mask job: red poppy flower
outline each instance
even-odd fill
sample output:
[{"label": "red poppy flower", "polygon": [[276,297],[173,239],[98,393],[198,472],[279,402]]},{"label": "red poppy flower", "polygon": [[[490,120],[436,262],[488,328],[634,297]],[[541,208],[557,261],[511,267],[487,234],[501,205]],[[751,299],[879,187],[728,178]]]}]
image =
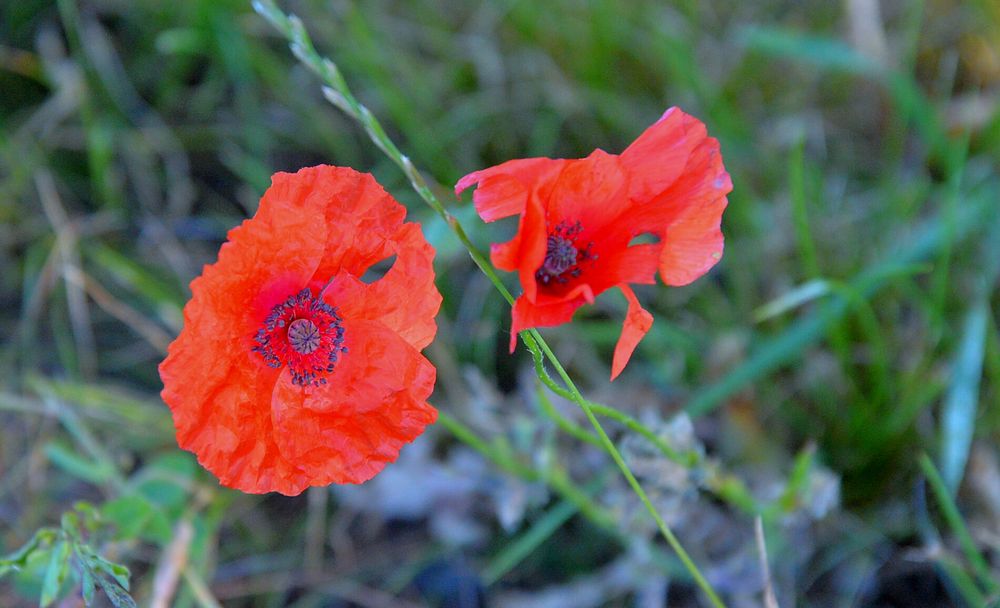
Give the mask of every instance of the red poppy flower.
[{"label": "red poppy flower", "polygon": [[[292,496],[313,485],[364,482],[396,458],[400,449],[436,420],[437,411],[426,402],[435,382],[435,369],[419,352],[433,340],[441,297],[434,285],[433,249],[425,240],[417,223],[403,223],[406,211],[368,175],[340,167],[321,166],[274,175],[255,216],[232,230],[216,261],[191,283],[192,298],[184,308],[184,327],[159,369],[164,386],[162,397],[172,411],[179,445],[190,451],[227,486],[254,493],[275,491]],[[360,279],[371,266],[394,256],[393,266],[378,280],[367,284]]]},{"label": "red poppy flower", "polygon": [[[723,241],[719,223],[733,185],[722,164],[718,141],[707,136],[705,124],[673,107],[618,156],[597,150],[584,159],[521,158],[466,175],[456,184],[456,195],[476,183],[473,199],[478,214],[487,223],[518,214],[520,227],[511,241],[491,246],[491,262],[502,270],[518,272],[523,292],[513,306],[510,349],[513,353],[517,333],[525,329],[567,323],[578,308],[609,288],[618,287],[626,297],[629,309],[613,356],[612,380],[622,371],[634,349],[652,325],[652,316],[641,307],[629,284],[654,284],[657,270],[666,285],[686,285],[708,271],[722,257]],[[651,235],[657,242],[634,243],[639,235]]]}]

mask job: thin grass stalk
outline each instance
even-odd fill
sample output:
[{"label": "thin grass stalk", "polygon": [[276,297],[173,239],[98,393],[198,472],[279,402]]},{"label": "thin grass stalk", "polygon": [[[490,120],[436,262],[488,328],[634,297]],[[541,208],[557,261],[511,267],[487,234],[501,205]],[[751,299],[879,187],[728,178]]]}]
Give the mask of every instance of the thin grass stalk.
[{"label": "thin grass stalk", "polygon": [[918,462],[936,498],[945,520],[955,535],[964,554],[980,582],[990,594],[1000,591],[1000,586],[994,578],[987,561],[979,551],[962,515],[950,494],[947,485],[930,458],[925,452],[918,457]]}]

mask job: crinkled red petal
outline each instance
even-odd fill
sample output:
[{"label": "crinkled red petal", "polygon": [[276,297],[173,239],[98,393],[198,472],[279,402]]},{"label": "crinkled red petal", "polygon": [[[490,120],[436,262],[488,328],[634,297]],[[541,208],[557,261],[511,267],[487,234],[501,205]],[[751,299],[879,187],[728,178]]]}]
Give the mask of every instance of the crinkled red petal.
[{"label": "crinkled red petal", "polygon": [[388,242],[396,258],[392,266],[381,279],[367,284],[350,274],[343,273],[335,279],[327,292],[327,298],[345,318],[376,320],[395,332],[419,351],[431,343],[437,331],[435,319],[442,300],[434,284],[435,275],[433,268],[434,249],[425,240],[419,226],[413,222],[399,225]]},{"label": "crinkled red petal", "polygon": [[732,190],[732,181],[723,166],[718,141],[707,137],[694,152],[680,177],[651,204],[671,207],[675,212],[667,224],[662,237],[664,245],[660,262],[660,276],[666,284],[674,286],[686,285],[708,272],[722,257],[724,241],[721,231],[721,217],[727,205],[726,195]]},{"label": "crinkled red petal", "polygon": [[566,161],[560,159],[538,158],[528,158],[509,161],[496,166],[469,174],[459,180],[455,188],[456,195],[460,195],[464,190],[473,185],[479,184],[473,195],[473,201],[477,212],[484,221],[491,222],[522,213],[529,197],[533,195],[547,197],[547,191],[558,176]]},{"label": "crinkled red petal", "polygon": [[[310,484],[309,476],[278,450],[277,435],[271,416],[271,395],[280,372],[271,369],[259,370],[247,365],[236,365],[231,368],[225,382],[218,383],[206,402],[199,403],[185,401],[172,406],[179,447],[194,453],[201,465],[217,476],[222,485],[250,493],[262,493],[274,491],[288,495],[298,494]],[[194,384],[197,379],[185,378],[189,384]]]},{"label": "crinkled red petal", "polygon": [[624,283],[645,284],[654,284],[661,252],[663,245],[659,243],[646,243],[617,249],[603,255],[595,264],[594,272],[588,272],[587,281],[595,294],[599,294],[613,287]]},{"label": "crinkled red petal", "polygon": [[316,172],[310,175],[314,185],[312,196],[322,201],[314,221],[323,218],[334,234],[327,243],[315,276],[320,280],[327,280],[344,270],[360,277],[372,266],[394,254],[393,241],[406,215],[406,209],[392,198],[375,180],[370,174],[360,173],[348,168],[323,166],[314,168]]},{"label": "crinkled red petal", "polygon": [[675,107],[670,107],[658,121],[644,131],[620,156],[622,164],[630,174],[629,198],[638,202],[645,202],[660,194],[676,181],[685,169],[688,159],[697,146],[707,137],[707,130],[702,122]]},{"label": "crinkled red petal", "polygon": [[628,178],[617,157],[596,149],[586,158],[567,162],[556,183],[551,196],[544,208],[550,224],[580,222],[582,229],[579,239],[585,242],[591,239],[600,245],[612,222],[630,205],[627,196]]},{"label": "crinkled red petal", "polygon": [[[536,268],[542,263],[545,253],[545,241],[546,227],[545,212],[537,197],[530,197],[526,203],[524,212],[520,215],[518,231],[512,239],[504,243],[495,243],[491,245],[491,262],[499,269],[512,272]],[[521,276],[530,283],[522,287],[534,294],[534,270],[530,270],[530,277]]]},{"label": "crinkled red petal", "polygon": [[418,351],[395,332],[377,321],[345,319],[345,344],[350,349],[328,378],[326,385],[303,389],[292,384],[289,374],[283,373],[275,386],[272,404],[275,434],[282,456],[292,462],[308,477],[312,486],[332,483],[360,483],[369,479],[396,459],[401,448],[423,432],[424,428],[436,420],[437,411],[425,401],[434,389],[435,369]]},{"label": "crinkled red petal", "polygon": [[547,243],[547,232],[545,211],[539,202],[533,196],[529,201],[523,215],[520,229],[517,237],[519,241],[518,264],[519,279],[525,296],[532,301],[536,299],[537,291],[537,285],[535,273],[544,261]]}]

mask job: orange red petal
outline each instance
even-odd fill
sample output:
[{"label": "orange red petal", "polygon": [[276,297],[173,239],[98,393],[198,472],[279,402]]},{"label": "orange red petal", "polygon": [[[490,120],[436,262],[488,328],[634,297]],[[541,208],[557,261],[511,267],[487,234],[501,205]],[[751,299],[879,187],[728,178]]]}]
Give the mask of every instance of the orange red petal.
[{"label": "orange red petal", "polygon": [[415,348],[396,333],[377,321],[357,320],[344,323],[349,353],[330,376],[326,385],[303,389],[292,384],[287,373],[282,374],[274,388],[271,410],[277,443],[282,456],[295,463],[314,486],[335,483],[361,483],[371,478],[396,458],[400,449],[436,420],[437,412],[426,401],[433,389],[436,369]]},{"label": "orange red petal", "polygon": [[556,326],[570,321],[573,315],[578,308],[587,302],[587,297],[583,294],[579,294],[574,297],[538,304],[532,302],[523,295],[516,299],[512,309],[512,323],[509,348],[511,353],[515,350],[518,333],[523,330],[537,327]]},{"label": "orange red petal", "polygon": [[727,205],[727,195],[732,189],[732,181],[723,166],[718,141],[707,137],[691,154],[683,172],[671,186],[657,197],[653,204],[668,205],[676,209],[665,229],[664,247],[659,266],[661,277],[666,285],[679,286],[689,284],[710,270],[722,258],[724,241],[721,229],[721,217]]},{"label": "orange red petal", "polygon": [[496,166],[466,175],[457,182],[455,189],[456,196],[475,184],[479,186],[473,194],[473,201],[477,212],[484,221],[491,222],[522,213],[530,196],[544,196],[562,169],[564,161],[545,158],[529,158],[509,161]]},{"label": "orange red petal", "polygon": [[615,379],[623,370],[630,358],[636,347],[652,326],[653,318],[649,312],[642,308],[631,288],[624,284],[619,286],[628,303],[628,307],[621,334],[615,348],[612,364],[611,380]]},{"label": "orange red petal", "polygon": [[670,107],[658,121],[648,128],[631,144],[621,153],[621,161],[632,176],[629,189],[629,199],[641,202],[650,200],[675,182],[685,170],[687,160],[693,151],[707,136],[707,130],[702,122],[675,107]]},{"label": "orange red petal", "polygon": [[[329,301],[336,306],[346,318],[377,320],[419,350],[429,345],[437,331],[435,317],[441,305],[441,297],[434,286],[433,259],[436,251],[426,242],[418,224],[409,223],[400,225],[387,241],[395,258],[391,267],[380,280],[366,284],[353,275],[345,273],[339,275],[327,292]],[[410,292],[427,295],[418,298],[408,297]]]},{"label": "orange red petal", "polygon": [[586,158],[568,162],[560,174],[545,209],[549,216],[572,221],[580,221],[583,228],[582,236],[586,238],[590,233],[599,238],[601,233],[606,233],[611,222],[627,209],[629,201],[626,195],[629,182],[628,177],[617,156],[608,154],[601,150],[596,150]]}]

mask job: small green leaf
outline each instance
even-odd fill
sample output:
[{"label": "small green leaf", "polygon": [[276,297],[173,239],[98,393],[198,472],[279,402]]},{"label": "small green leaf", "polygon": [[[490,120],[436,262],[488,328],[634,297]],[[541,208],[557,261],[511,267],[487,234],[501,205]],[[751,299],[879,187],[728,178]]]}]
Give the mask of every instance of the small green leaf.
[{"label": "small green leaf", "polygon": [[942,437],[941,474],[950,493],[955,495],[963,477],[974,433],[985,349],[987,321],[989,312],[988,302],[984,299],[975,304],[966,316],[963,334],[953,363],[951,383],[942,411]]},{"label": "small green leaf", "polygon": [[172,516],[177,517],[185,507],[190,489],[197,471],[197,466],[193,458],[188,454],[175,450],[170,453],[155,459],[132,478],[137,492]]},{"label": "small green leaf", "polygon": [[86,606],[88,607],[92,605],[96,589],[96,585],[92,571],[88,568],[81,568],[82,572],[82,580],[81,584],[82,588],[82,595]]},{"label": "small green leaf", "polygon": [[116,528],[116,538],[123,539],[143,538],[164,545],[170,541],[171,535],[171,529],[168,519],[160,509],[145,497],[137,494],[128,494],[106,503],[100,508],[105,519],[114,524]]},{"label": "small green leaf", "polygon": [[78,543],[82,543],[83,542],[81,534],[80,519],[78,514],[72,511],[64,512],[61,518],[61,527],[64,534],[72,540]]},{"label": "small green leaf", "polygon": [[126,591],[120,587],[112,580],[105,577],[97,577],[102,589],[110,600],[115,608],[137,608],[135,602]]},{"label": "small green leaf", "polygon": [[71,552],[71,544],[66,541],[59,541],[51,551],[50,558],[43,582],[39,604],[41,608],[47,607],[58,598],[69,572],[69,560]]},{"label": "small green leaf", "polygon": [[102,524],[100,512],[93,504],[85,501],[78,501],[74,503],[73,508],[82,518],[82,527],[89,532],[95,532]]},{"label": "small green leaf", "polygon": [[949,491],[944,480],[928,455],[925,453],[920,455],[918,462],[941,509],[943,517],[955,535],[961,548],[973,570],[991,594],[1000,589],[1000,582],[994,580],[989,564],[978,548],[963,517]]},{"label": "small green leaf", "polygon": [[127,567],[110,561],[98,555],[91,550],[88,556],[84,559],[88,559],[93,567],[100,572],[104,572],[114,578],[123,589],[128,590],[130,586],[129,580],[130,572]]},{"label": "small green leaf", "polygon": [[174,28],[163,31],[155,37],[155,45],[158,51],[163,54],[178,54],[195,55],[203,49],[207,43],[204,39],[204,36],[197,30],[193,28]]},{"label": "small green leaf", "polygon": [[17,571],[24,567],[35,551],[48,546],[53,542],[58,532],[51,528],[42,528],[37,531],[29,541],[13,552],[0,558],[0,577],[11,571]]},{"label": "small green leaf", "polygon": [[815,454],[815,445],[809,444],[796,455],[792,471],[785,489],[780,499],[780,503],[786,512],[795,508],[804,493],[809,477],[809,473],[813,467]]},{"label": "small green leaf", "polygon": [[788,291],[753,311],[753,319],[755,323],[759,323],[771,319],[812,301],[829,294],[831,290],[828,282],[821,279],[814,279]]},{"label": "small green leaf", "polygon": [[[85,581],[89,576],[91,588],[95,580],[116,608],[135,608],[136,604],[127,592],[129,570],[123,566],[111,562],[97,555],[89,546],[81,545],[77,547],[77,553]],[[93,589],[90,594],[93,596]],[[110,573],[110,577],[105,575]]]}]

